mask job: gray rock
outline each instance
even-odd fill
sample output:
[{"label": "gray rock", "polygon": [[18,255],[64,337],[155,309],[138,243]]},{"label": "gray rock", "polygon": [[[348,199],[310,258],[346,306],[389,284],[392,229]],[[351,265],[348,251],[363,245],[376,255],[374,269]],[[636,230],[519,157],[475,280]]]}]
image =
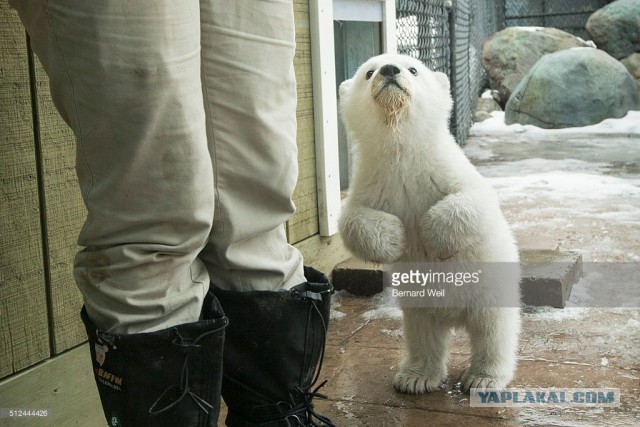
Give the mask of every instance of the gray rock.
[{"label": "gray rock", "polygon": [[640,0],[617,0],[600,9],[592,14],[589,18],[586,24],[586,29],[597,46],[608,53],[616,59],[622,59],[636,52],[640,52]]},{"label": "gray rock", "polygon": [[585,47],[587,43],[568,33],[554,28],[532,27],[509,27],[495,34],[484,42],[482,52],[482,60],[489,77],[491,89],[498,90],[500,106],[504,107],[515,87],[531,68],[543,55],[572,47]]},{"label": "gray rock", "polygon": [[635,80],[637,88],[640,90],[640,53],[635,53],[620,61],[624,65]]},{"label": "gray rock", "polygon": [[492,117],[490,113],[483,111],[477,111],[474,113],[473,120],[474,122],[478,123],[486,120]]},{"label": "gray rock", "polygon": [[558,52],[543,56],[517,86],[505,109],[505,123],[510,124],[516,123],[533,125],[544,128],[559,128],[583,126],[597,123],[605,119],[623,117],[630,110],[640,110],[640,97],[633,78],[622,64],[603,51],[591,48],[578,48]]},{"label": "gray rock", "polygon": [[479,122],[483,121],[491,117],[491,112],[496,111],[502,111],[500,106],[493,97],[488,97],[483,94],[483,96],[479,97],[477,101],[475,114],[474,115],[474,121]]}]

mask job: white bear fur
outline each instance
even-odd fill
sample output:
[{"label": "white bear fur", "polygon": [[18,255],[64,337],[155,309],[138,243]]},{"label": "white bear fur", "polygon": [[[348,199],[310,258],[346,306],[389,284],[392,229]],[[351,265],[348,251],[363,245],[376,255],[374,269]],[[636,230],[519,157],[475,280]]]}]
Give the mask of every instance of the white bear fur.
[{"label": "white bear fur", "polygon": [[[420,62],[407,56],[387,54],[372,58],[360,67],[352,79],[345,81],[340,88],[340,108],[342,117],[353,143],[353,174],[348,196],[339,223],[340,233],[347,248],[359,258],[379,263],[458,261],[518,263],[519,257],[514,238],[500,209],[496,193],[468,160],[449,132],[448,123],[452,103],[447,75],[429,70]],[[437,390],[447,378],[448,343],[452,327],[465,326],[470,335],[472,354],[469,367],[462,378],[461,387],[466,391],[472,388],[504,388],[512,379],[516,364],[517,341],[520,329],[519,307],[495,308],[489,303],[463,309],[404,308],[405,357],[394,380],[394,387],[401,392],[417,394]],[[401,70],[396,76],[398,85],[384,86],[388,79],[380,74],[380,68],[389,63]],[[509,277],[509,292],[519,301],[519,268],[516,277]],[[471,292],[468,301],[482,301],[485,295]]]}]

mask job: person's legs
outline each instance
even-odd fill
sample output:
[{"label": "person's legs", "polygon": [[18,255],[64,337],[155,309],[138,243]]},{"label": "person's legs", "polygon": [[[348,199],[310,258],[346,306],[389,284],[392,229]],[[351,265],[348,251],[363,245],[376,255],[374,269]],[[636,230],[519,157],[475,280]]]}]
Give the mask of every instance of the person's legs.
[{"label": "person's legs", "polygon": [[313,389],[323,354],[332,287],[323,275],[311,269],[303,270],[301,254],[287,242],[284,225],[295,210],[291,199],[297,178],[296,114],[296,85],[293,64],[295,41],[292,1],[201,0],[203,83],[207,113],[207,132],[214,172],[216,207],[213,228],[207,245],[200,256],[209,271],[215,293],[230,320],[224,352],[224,371],[222,394],[228,407],[226,425],[234,427],[255,426],[332,425],[328,419],[316,413],[311,402],[315,394]]},{"label": "person's legs", "polygon": [[142,426],[217,426],[222,378],[222,352],[227,319],[209,288],[209,276],[198,255],[210,233],[214,212],[213,177],[207,142],[201,78],[199,5],[197,1],[152,0],[50,1],[12,1],[30,35],[32,44],[49,75],[54,103],[77,137],[77,173],[88,216],[78,241],[85,248],[77,255],[74,274],[86,302],[81,316],[86,328],[96,384],[109,425]]},{"label": "person's legs", "polygon": [[227,312],[230,322],[226,332],[222,394],[228,409],[226,425],[230,427],[268,426],[273,427],[312,426],[334,426],[329,419],[315,411],[313,401],[314,397],[326,397],[318,392],[327,381],[320,381],[333,287],[322,273],[306,267],[304,272],[308,280],[288,290],[274,291],[227,291],[214,288],[213,292]]},{"label": "person's legs", "polygon": [[178,324],[197,320],[209,285],[209,275],[197,255],[207,241],[213,218],[213,178],[207,143],[201,80],[199,3],[195,0],[184,2],[150,0],[128,1],[57,1],[43,2],[33,1],[13,1],[31,37],[32,46],[42,61],[50,79],[52,95],[58,109],[77,136],[77,169],[82,195],[89,213],[78,243],[86,248],[77,255],[74,275],[84,298],[89,317],[103,330],[116,333],[132,333],[157,330]]},{"label": "person's legs", "polygon": [[238,291],[287,289],[305,281],[301,254],[287,242],[283,225],[295,211],[291,198],[297,179],[296,114],[296,87],[293,59],[295,51],[295,36],[292,3],[287,1],[201,0],[203,81],[207,114],[207,131],[215,176],[215,194],[216,208],[212,233],[201,257],[217,287]]}]

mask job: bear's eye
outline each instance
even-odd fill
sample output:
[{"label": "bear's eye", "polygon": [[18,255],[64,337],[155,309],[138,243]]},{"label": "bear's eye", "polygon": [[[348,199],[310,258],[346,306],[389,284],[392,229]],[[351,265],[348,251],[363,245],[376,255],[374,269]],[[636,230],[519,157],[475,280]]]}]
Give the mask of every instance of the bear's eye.
[{"label": "bear's eye", "polygon": [[374,70],[369,70],[366,74],[366,80],[369,80],[372,76],[374,74]]},{"label": "bear's eye", "polygon": [[417,69],[412,67],[407,70],[414,76],[418,74],[417,70],[415,70]]}]

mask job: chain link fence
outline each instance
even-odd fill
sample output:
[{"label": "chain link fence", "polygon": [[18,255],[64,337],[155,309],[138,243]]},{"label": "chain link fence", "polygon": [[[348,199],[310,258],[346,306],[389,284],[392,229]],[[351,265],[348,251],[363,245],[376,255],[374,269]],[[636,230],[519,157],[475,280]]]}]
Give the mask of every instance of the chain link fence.
[{"label": "chain link fence", "polygon": [[611,0],[506,0],[505,11],[506,26],[529,26],[552,27],[557,28],[575,35],[586,40],[590,38],[585,29],[586,22],[592,13],[609,3]]},{"label": "chain link fence", "polygon": [[397,0],[396,5],[396,19],[398,52],[408,55],[420,60],[431,69],[450,74],[450,46],[449,23],[449,12],[445,5],[444,0]]},{"label": "chain link fence", "polygon": [[475,108],[477,95],[475,91],[476,84],[479,79],[479,72],[473,64],[478,62],[471,42],[472,26],[473,17],[469,0],[455,0],[452,6],[450,19],[452,36],[451,41],[451,90],[454,102],[450,126],[453,134],[460,145],[464,144],[467,133],[472,123],[473,108]]},{"label": "chain link fence", "polygon": [[396,0],[396,7],[398,52],[415,57],[423,62],[432,70],[444,72],[450,76],[454,107],[451,120],[451,130],[459,144],[463,145],[469,130],[479,94],[489,84],[481,62],[481,49],[483,40],[505,27],[505,0]]},{"label": "chain link fence", "polygon": [[464,145],[473,118],[478,96],[489,84],[481,59],[482,42],[486,39],[507,26],[534,26],[555,27],[573,34],[586,40],[590,37],[584,28],[587,20],[592,13],[611,2],[611,0],[396,0],[396,32],[399,52],[419,59],[434,71],[440,71],[449,75],[454,103],[450,128],[459,144]]}]

